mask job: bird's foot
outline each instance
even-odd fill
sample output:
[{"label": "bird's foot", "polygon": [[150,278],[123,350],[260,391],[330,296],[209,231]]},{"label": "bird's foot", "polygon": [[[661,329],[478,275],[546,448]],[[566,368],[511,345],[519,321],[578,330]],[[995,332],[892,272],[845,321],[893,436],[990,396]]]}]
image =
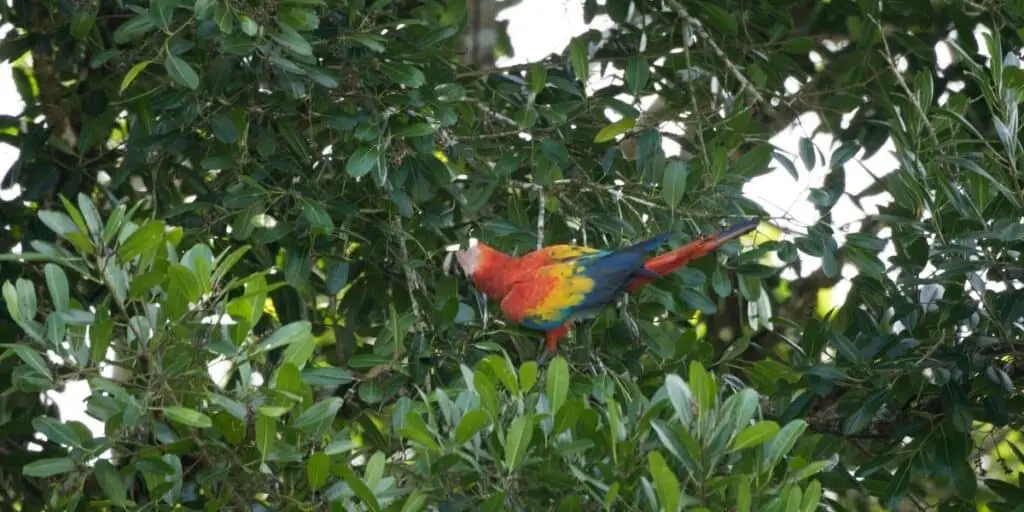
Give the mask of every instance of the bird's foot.
[{"label": "bird's foot", "polygon": [[590,352],[591,366],[591,370],[594,375],[604,375],[610,373],[608,368],[600,357],[596,352],[592,351]]},{"label": "bird's foot", "polygon": [[633,342],[638,344],[642,344],[641,330],[635,319],[629,314],[624,312],[622,319],[627,327]]},{"label": "bird's foot", "polygon": [[555,353],[545,348],[537,358],[537,364],[542,367],[547,365],[548,362],[554,357]]}]

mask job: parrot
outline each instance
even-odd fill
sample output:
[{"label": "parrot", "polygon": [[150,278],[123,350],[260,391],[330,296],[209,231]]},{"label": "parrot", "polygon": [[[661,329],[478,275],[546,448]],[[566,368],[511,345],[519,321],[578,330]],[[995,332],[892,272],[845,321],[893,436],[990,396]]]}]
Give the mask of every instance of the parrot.
[{"label": "parrot", "polygon": [[543,247],[518,257],[506,254],[482,242],[454,252],[458,265],[480,292],[500,303],[500,309],[506,318],[527,329],[544,332],[546,349],[538,359],[542,362],[556,354],[559,341],[568,334],[569,325],[574,321],[593,317],[624,294],[633,293],[643,286],[717,249],[727,242],[756,229],[761,220],[753,219],[735,224],[713,235],[697,239],[677,249],[650,258],[646,255],[665,243],[670,235],[666,232],[622,249],[604,250],[583,246],[563,244]]}]

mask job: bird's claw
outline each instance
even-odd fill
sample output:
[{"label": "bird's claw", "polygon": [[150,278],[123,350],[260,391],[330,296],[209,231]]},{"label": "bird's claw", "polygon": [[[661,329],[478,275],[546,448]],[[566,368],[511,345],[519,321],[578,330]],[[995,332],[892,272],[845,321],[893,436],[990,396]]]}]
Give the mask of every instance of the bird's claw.
[{"label": "bird's claw", "polygon": [[591,352],[591,368],[595,375],[607,374],[611,372],[610,371],[596,352]]},{"label": "bird's claw", "polygon": [[537,362],[538,366],[544,366],[552,359],[555,354],[545,348],[537,358]]}]

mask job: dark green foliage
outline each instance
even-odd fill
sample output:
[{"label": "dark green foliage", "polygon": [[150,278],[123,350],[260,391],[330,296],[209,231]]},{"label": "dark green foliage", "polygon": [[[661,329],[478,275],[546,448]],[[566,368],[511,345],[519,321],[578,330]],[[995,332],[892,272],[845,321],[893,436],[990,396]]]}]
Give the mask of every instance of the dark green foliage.
[{"label": "dark green foliage", "polygon": [[[589,30],[546,61],[498,70],[463,65],[464,36],[477,37],[469,13],[498,10],[486,1],[252,0],[16,1],[0,13],[14,28],[0,45],[26,109],[0,120],[0,140],[21,151],[2,186],[20,185],[21,196],[0,206],[0,505],[28,510],[117,507],[304,510],[777,510],[968,509],[1013,510],[1022,501],[1020,350],[1024,312],[1024,179],[1018,103],[1024,98],[1024,73],[1019,64],[1024,5],[926,2],[782,2],[584,1],[585,18],[606,14],[617,24],[608,35]],[[766,215],[741,189],[774,166],[795,178],[822,173],[807,195],[820,217],[785,237],[749,237],[691,265],[578,328],[549,366],[537,367],[538,336],[506,324],[460,275],[445,271],[446,248],[474,236],[510,253],[570,241],[617,248],[667,229],[675,247],[740,218]],[[86,412],[105,424],[101,434],[61,417],[38,395],[84,379],[91,388]],[[806,132],[792,155],[767,142],[808,110],[819,115],[835,146],[815,148]],[[853,192],[849,177],[889,141],[900,168]],[[853,226],[838,226],[832,216],[845,198],[857,205],[884,192],[894,199]],[[841,281],[844,267],[858,271],[841,308],[821,309],[818,297]],[[621,80],[597,87],[586,81],[595,73],[619,73]],[[953,63],[939,70],[934,45],[949,46]],[[993,30],[981,40],[989,61],[970,35],[978,22]],[[644,110],[633,94],[660,100]],[[806,272],[809,255],[822,265]]]}]

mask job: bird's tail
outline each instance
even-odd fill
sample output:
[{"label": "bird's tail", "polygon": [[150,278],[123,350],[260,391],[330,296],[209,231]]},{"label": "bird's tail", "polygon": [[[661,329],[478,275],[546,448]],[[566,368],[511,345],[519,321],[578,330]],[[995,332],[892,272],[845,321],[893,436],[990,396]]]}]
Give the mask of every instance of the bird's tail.
[{"label": "bird's tail", "polygon": [[632,292],[655,279],[654,275],[664,276],[676,270],[686,264],[714,251],[727,242],[754,230],[760,223],[760,219],[753,219],[736,224],[716,234],[695,240],[682,247],[654,257],[646,261],[644,267],[646,275],[635,277],[627,284],[627,291]]}]

